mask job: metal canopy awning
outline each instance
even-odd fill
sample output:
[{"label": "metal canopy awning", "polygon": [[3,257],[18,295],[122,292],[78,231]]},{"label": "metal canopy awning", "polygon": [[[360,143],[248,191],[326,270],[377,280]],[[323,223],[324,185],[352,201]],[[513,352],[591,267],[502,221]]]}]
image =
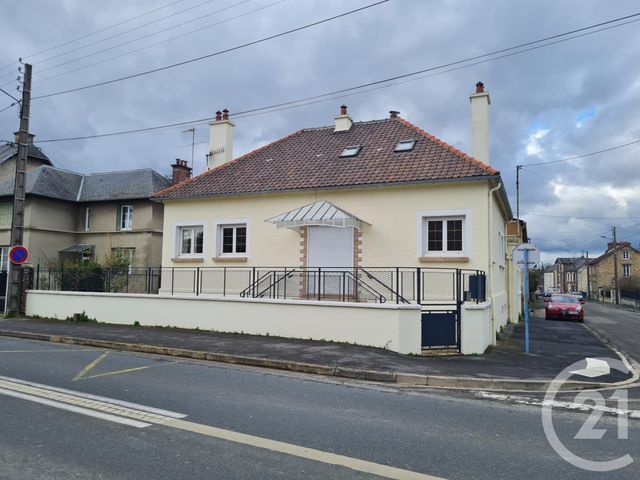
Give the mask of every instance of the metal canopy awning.
[{"label": "metal canopy awning", "polygon": [[95,245],[91,244],[76,244],[61,250],[60,251],[60,252],[69,253],[80,253],[93,252],[95,249]]},{"label": "metal canopy awning", "polygon": [[266,221],[274,224],[279,228],[285,228],[298,229],[303,226],[323,226],[346,227],[353,227],[361,229],[363,225],[368,223],[337,207],[328,201],[321,200],[265,220]]}]

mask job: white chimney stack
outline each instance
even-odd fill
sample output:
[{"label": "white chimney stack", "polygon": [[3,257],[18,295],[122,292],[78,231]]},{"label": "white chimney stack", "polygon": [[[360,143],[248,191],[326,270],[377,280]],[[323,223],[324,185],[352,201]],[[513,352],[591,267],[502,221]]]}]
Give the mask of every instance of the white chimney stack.
[{"label": "white chimney stack", "polygon": [[353,123],[352,119],[347,113],[347,106],[343,104],[340,108],[340,115],[335,117],[335,127],[334,132],[338,132],[349,131]]},{"label": "white chimney stack", "polygon": [[229,118],[229,111],[225,109],[221,112],[217,110],[215,120],[210,125],[209,153],[207,156],[207,168],[210,169],[217,167],[233,159],[233,129],[235,125]]},{"label": "white chimney stack", "polygon": [[484,85],[481,81],[476,84],[476,93],[470,95],[471,109],[472,152],[472,156],[486,165],[490,165],[489,150],[489,112],[490,98],[489,93],[484,91]]}]

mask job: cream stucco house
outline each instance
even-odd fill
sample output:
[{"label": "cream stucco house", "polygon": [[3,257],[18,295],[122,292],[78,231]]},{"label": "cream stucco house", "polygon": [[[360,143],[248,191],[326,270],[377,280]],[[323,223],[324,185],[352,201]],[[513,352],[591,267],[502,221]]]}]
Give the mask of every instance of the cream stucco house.
[{"label": "cream stucco house", "polygon": [[[332,126],[305,128],[237,158],[233,159],[233,122],[227,111],[217,113],[216,120],[210,124],[210,151],[207,172],[158,192],[154,198],[164,204],[163,291],[179,290],[178,276],[183,273],[186,290],[197,284],[196,291],[215,276],[232,271],[242,272],[252,268],[341,270],[343,276],[355,268],[384,271],[425,269],[436,273],[463,269],[487,273],[486,289],[493,331],[497,331],[509,317],[505,226],[513,217],[500,173],[489,165],[488,120],[489,96],[480,82],[471,97],[473,156],[462,152],[407,121],[394,111],[386,119],[354,122],[344,105]],[[403,277],[399,275],[385,287],[387,292],[402,288]],[[280,288],[283,274],[274,275],[269,288]],[[369,276],[369,287],[384,283],[384,278]],[[432,292],[443,287],[435,280],[427,289]]]}]

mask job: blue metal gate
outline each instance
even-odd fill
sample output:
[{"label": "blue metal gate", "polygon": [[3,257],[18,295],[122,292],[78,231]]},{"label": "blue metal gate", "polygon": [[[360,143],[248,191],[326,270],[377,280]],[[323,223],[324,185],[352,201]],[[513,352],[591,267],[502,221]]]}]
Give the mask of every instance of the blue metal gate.
[{"label": "blue metal gate", "polygon": [[421,323],[422,330],[421,341],[422,349],[453,349],[460,350],[460,321],[459,308],[454,310],[436,310],[438,311],[426,310],[422,310]]}]

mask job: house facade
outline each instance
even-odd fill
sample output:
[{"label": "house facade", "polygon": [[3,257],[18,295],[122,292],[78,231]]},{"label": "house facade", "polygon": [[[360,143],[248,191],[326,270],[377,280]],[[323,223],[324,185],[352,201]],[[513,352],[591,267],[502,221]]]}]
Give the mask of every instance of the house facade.
[{"label": "house facade", "polygon": [[587,291],[588,287],[586,279],[586,268],[588,260],[584,257],[574,258],[560,257],[556,259],[554,266],[555,272],[555,286],[563,293],[578,291]]},{"label": "house facade", "polygon": [[550,265],[544,268],[543,277],[543,287],[545,292],[549,292],[554,291],[557,287],[556,280],[555,265]]},{"label": "house facade", "polygon": [[[102,261],[114,254],[129,260],[130,266],[160,266],[161,260],[163,206],[150,200],[152,194],[170,185],[170,181],[158,173],[149,169],[91,174],[87,175],[56,168],[40,149],[30,143],[26,184],[27,188],[24,223],[24,244],[30,251],[30,263],[44,266],[66,261],[75,262],[85,260]],[[8,144],[3,149],[0,159],[0,249],[3,266],[6,269],[6,256],[10,242],[13,201],[13,188],[17,147]]]},{"label": "house facade", "polygon": [[[487,272],[487,295],[490,302],[492,328],[497,331],[509,317],[505,231],[505,225],[513,217],[500,173],[488,165],[488,95],[479,83],[476,93],[471,95],[474,154],[483,158],[469,156],[413,125],[393,110],[387,119],[359,122],[354,122],[343,105],[332,126],[303,129],[233,160],[233,123],[227,112],[218,112],[210,132],[209,171],[161,191],[153,197],[164,204],[163,288],[174,287],[178,277],[166,281],[165,275],[176,276],[183,267],[202,269],[199,279],[242,267],[287,267],[295,269],[339,269],[345,273],[354,268],[403,268],[464,269]],[[434,275],[428,288],[432,291],[449,288],[449,280]]]},{"label": "house facade", "polygon": [[615,301],[615,286],[614,275],[615,269],[614,265],[617,261],[617,267],[619,290],[629,289],[636,290],[640,285],[636,285],[636,280],[640,274],[640,251],[632,246],[630,242],[626,241],[615,243],[608,243],[606,252],[592,260],[589,267],[590,291],[592,296],[599,298],[605,301]]}]

